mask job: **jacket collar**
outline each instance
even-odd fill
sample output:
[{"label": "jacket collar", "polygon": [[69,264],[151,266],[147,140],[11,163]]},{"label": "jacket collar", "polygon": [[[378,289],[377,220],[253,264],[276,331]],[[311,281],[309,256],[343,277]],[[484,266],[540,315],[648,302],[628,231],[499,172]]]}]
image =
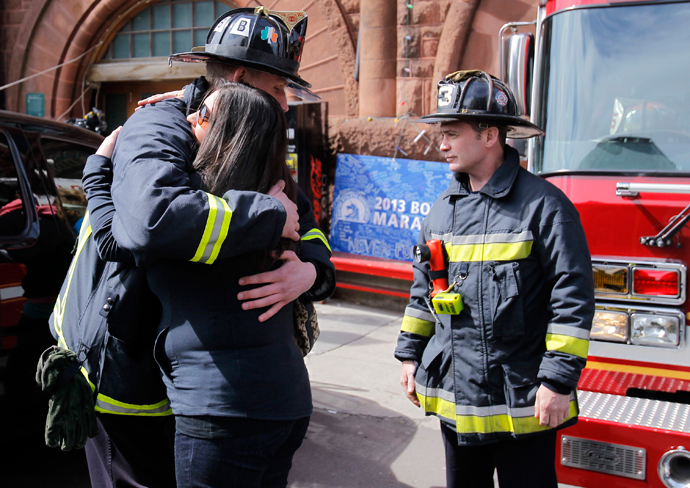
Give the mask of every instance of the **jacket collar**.
[{"label": "jacket collar", "polygon": [[[513,148],[506,144],[504,161],[492,176],[489,181],[479,192],[490,197],[497,198],[503,197],[509,193],[517,177],[520,168],[519,161],[519,153]],[[453,177],[449,186],[442,196],[465,196],[470,194],[469,177],[466,173],[454,173]]]}]

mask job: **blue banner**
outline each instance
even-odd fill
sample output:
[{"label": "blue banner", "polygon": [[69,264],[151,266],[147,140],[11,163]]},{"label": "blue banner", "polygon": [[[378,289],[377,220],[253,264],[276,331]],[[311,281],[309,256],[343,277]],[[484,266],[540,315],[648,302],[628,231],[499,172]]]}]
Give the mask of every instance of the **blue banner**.
[{"label": "blue banner", "polygon": [[334,200],[331,221],[330,243],[332,250],[374,257],[408,261],[413,260],[412,247],[416,245],[423,219],[429,212],[432,204],[447,187],[452,174],[445,163],[345,154],[338,154],[334,190]]}]

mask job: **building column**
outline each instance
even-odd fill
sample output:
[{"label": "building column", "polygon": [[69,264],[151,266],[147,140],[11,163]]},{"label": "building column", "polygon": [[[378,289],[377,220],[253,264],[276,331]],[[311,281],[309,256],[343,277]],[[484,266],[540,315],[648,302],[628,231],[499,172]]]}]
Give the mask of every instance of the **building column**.
[{"label": "building column", "polygon": [[397,12],[397,0],[368,0],[361,2],[360,13],[360,48],[359,71],[359,111],[360,117],[395,117],[396,93],[396,66],[397,32],[396,26]]}]

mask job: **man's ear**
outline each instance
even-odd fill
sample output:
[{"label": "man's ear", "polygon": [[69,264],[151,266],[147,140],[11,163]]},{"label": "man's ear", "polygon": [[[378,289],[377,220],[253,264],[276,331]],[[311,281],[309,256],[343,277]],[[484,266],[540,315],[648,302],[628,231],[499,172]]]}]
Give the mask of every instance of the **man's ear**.
[{"label": "man's ear", "polygon": [[484,131],[485,137],[485,145],[487,148],[492,147],[498,144],[499,137],[500,133],[498,128],[494,127],[490,127]]},{"label": "man's ear", "polygon": [[243,83],[248,72],[247,68],[243,67],[238,67],[233,73],[231,81],[239,83]]}]

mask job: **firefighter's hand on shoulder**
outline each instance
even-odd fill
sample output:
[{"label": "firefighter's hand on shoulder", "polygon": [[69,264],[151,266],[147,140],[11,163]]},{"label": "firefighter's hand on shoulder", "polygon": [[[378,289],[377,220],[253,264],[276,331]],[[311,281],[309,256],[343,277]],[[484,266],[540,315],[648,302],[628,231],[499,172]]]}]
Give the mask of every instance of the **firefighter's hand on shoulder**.
[{"label": "firefighter's hand on shoulder", "polygon": [[314,264],[307,262],[302,262],[293,251],[286,250],[277,258],[284,262],[278,269],[242,278],[238,281],[240,285],[264,284],[264,286],[241,292],[237,296],[238,300],[245,301],[241,306],[245,310],[266,307],[271,307],[259,317],[259,321],[264,322],[273,316],[284,306],[293,301],[311,288],[317,277],[317,272]]},{"label": "firefighter's hand on shoulder", "polygon": [[162,94],[156,94],[148,97],[137,102],[138,106],[134,109],[136,111],[148,104],[156,103],[162,101],[166,99],[173,98],[182,99],[184,96],[184,89],[167,92]]},{"label": "firefighter's hand on shoulder", "polygon": [[284,193],[285,184],[284,180],[280,180],[269,190],[268,195],[272,196],[278,199],[286,210],[286,219],[281,237],[297,241],[300,239],[299,232],[299,217],[297,205]]},{"label": "firefighter's hand on shoulder", "polygon": [[540,425],[554,428],[563,423],[568,416],[570,407],[570,394],[560,394],[551,390],[542,384],[537,391],[535,405],[535,412],[534,416],[539,419]]},{"label": "firefighter's hand on shoulder", "polygon": [[96,154],[104,157],[111,158],[114,150],[118,135],[123,127],[119,125],[119,127],[112,131],[110,135],[105,138],[96,152]]},{"label": "firefighter's hand on shoulder", "polygon": [[414,361],[407,360],[402,362],[401,369],[401,377],[400,382],[408,399],[419,408],[421,406],[416,394],[415,381],[415,376],[416,366]]}]

